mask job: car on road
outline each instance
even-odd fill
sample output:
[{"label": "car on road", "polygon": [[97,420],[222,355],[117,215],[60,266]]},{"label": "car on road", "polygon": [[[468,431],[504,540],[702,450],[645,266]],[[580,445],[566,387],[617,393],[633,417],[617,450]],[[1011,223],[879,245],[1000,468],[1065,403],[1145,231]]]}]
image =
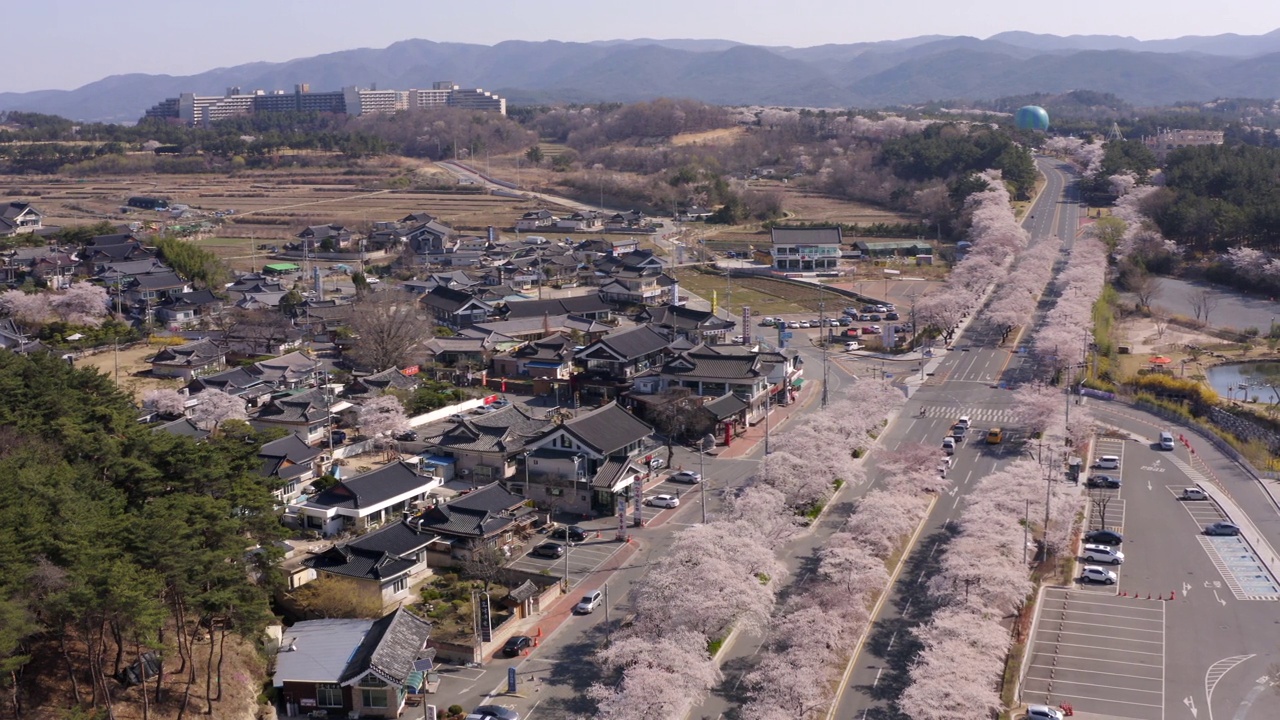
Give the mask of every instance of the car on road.
[{"label": "car on road", "polygon": [[1114,564],[1122,564],[1124,561],[1124,553],[1117,548],[1111,546],[1098,544],[1087,544],[1083,547],[1081,558],[1084,562]]},{"label": "car on road", "polygon": [[1098,458],[1094,465],[1095,468],[1107,470],[1115,470],[1120,468],[1120,460],[1119,456],[1113,455],[1103,455]]},{"label": "car on road", "polygon": [[992,445],[1001,443],[1003,438],[1003,432],[1001,428],[991,428],[988,432],[986,438],[987,444],[992,444]]},{"label": "car on road", "polygon": [[1175,443],[1173,434],[1168,431],[1162,431],[1159,436],[1159,445],[1162,450],[1171,451],[1175,449]]},{"label": "car on road", "polygon": [[1100,474],[1091,476],[1087,480],[1087,486],[1097,488],[1121,488],[1121,478],[1110,475]]},{"label": "car on road", "polygon": [[533,548],[529,554],[534,556],[552,558],[561,558],[564,554],[564,547],[556,543],[543,543]]},{"label": "car on road", "polygon": [[679,499],[673,495],[660,494],[652,497],[646,500],[646,504],[654,507],[665,508],[675,508],[679,506]]},{"label": "car on road", "polygon": [[1064,720],[1065,716],[1062,710],[1045,705],[1029,705],[1026,714],[1027,720]]},{"label": "car on road", "polygon": [[962,416],[957,420],[956,425],[963,426],[967,430],[971,425],[971,420],[970,416]]},{"label": "car on road", "polygon": [[508,638],[502,649],[504,656],[509,657],[515,657],[519,655],[522,650],[533,647],[533,640],[530,636],[516,635]]},{"label": "car on road", "polygon": [[786,322],[786,327],[790,329],[798,329],[800,326],[799,322],[794,320]]},{"label": "car on road", "polygon": [[1085,543],[1117,546],[1123,544],[1123,536],[1119,533],[1109,530],[1094,530],[1087,532],[1084,536]]},{"label": "car on road", "polygon": [[577,614],[590,614],[603,600],[603,593],[599,590],[593,590],[584,595],[580,601],[573,607],[573,612]]},{"label": "car on road", "polygon": [[418,432],[411,430],[407,430],[393,435],[393,439],[400,442],[412,442],[418,440]]},{"label": "car on road", "polygon": [[947,455],[953,455],[956,450],[956,438],[952,436],[946,436],[942,442],[942,448]]},{"label": "car on road", "polygon": [[852,323],[851,319],[847,316],[841,316],[837,321],[837,325],[843,327],[849,327]]},{"label": "car on road", "polygon": [[568,526],[560,526],[552,530],[548,535],[551,539],[566,540],[573,542],[581,542],[586,540],[587,534],[585,530],[579,526],[574,525]]},{"label": "car on road", "polygon": [[826,318],[826,325],[829,327],[835,327],[839,325],[839,321],[835,318]]},{"label": "car on road", "polygon": [[963,439],[964,438],[968,428],[965,426],[958,423],[951,428],[951,436],[957,440]]},{"label": "car on road", "polygon": [[666,467],[666,462],[663,458],[655,457],[650,460],[649,464],[650,470],[659,470]]},{"label": "car on road", "polygon": [[1181,494],[1181,499],[1190,501],[1207,500],[1208,498],[1207,493],[1200,488],[1196,487],[1197,488],[1185,488]]},{"label": "car on road", "polygon": [[672,474],[668,479],[672,482],[687,484],[697,484],[702,481],[702,477],[700,473],[687,470],[682,470]]},{"label": "car on road", "polygon": [[517,711],[507,707],[498,705],[482,705],[476,707],[470,714],[465,717],[469,720],[474,716],[483,720],[519,720],[520,717]]},{"label": "car on road", "polygon": [[1203,534],[1213,536],[1236,536],[1240,534],[1240,528],[1231,522],[1219,521],[1206,526]]},{"label": "car on road", "polygon": [[1115,572],[1096,566],[1084,566],[1079,579],[1083,582],[1100,583],[1109,585],[1114,584],[1117,580],[1117,576]]},{"label": "car on road", "polygon": [[743,335],[735,335],[732,339],[732,344],[742,344],[746,342],[746,337]]},{"label": "car on road", "polygon": [[805,320],[803,321],[799,321],[798,328],[805,329],[810,327],[809,321]]}]

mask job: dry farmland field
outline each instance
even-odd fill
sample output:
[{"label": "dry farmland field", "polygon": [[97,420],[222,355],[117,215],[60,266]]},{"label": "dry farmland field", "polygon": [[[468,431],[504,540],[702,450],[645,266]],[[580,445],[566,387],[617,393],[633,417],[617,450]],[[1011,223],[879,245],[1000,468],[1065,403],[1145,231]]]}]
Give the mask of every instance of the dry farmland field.
[{"label": "dry farmland field", "polygon": [[[397,173],[396,168],[360,170],[369,174],[349,175],[334,169],[290,169],[242,172],[231,175],[152,175],[126,178],[116,177],[89,178],[41,177],[6,178],[3,182],[9,197],[37,203],[49,225],[87,224],[105,219],[121,223],[136,221],[151,223],[169,219],[161,213],[144,211],[120,212],[128,196],[139,195],[164,197],[208,214],[235,210],[222,219],[206,218],[220,224],[214,233],[219,237],[282,241],[308,225],[336,223],[359,227],[383,220],[397,220],[411,213],[427,212],[462,230],[480,230],[488,226],[509,227],[524,212],[545,205],[536,201],[476,193],[427,192],[385,188],[386,180]],[[429,164],[415,172],[420,176],[435,174]]]}]

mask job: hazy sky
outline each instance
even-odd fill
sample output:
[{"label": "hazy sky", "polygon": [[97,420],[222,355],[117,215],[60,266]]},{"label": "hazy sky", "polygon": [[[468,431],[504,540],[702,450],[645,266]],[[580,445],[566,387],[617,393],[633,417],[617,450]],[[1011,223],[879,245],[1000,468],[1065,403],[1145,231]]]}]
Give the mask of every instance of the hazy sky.
[{"label": "hazy sky", "polygon": [[895,39],[931,34],[985,37],[1008,30],[1059,34],[1114,34],[1146,39],[1226,33],[1256,35],[1280,28],[1280,3],[1273,0],[1235,0],[1213,3],[1190,0],[783,0],[167,0],[0,0],[9,20],[4,59],[0,63],[0,91],[74,88],[109,75],[134,72],[183,75],[255,61],[280,61],[358,47],[381,47],[409,38],[489,44],[511,39],[581,41],[629,38],[721,38],[756,44],[801,46]]}]

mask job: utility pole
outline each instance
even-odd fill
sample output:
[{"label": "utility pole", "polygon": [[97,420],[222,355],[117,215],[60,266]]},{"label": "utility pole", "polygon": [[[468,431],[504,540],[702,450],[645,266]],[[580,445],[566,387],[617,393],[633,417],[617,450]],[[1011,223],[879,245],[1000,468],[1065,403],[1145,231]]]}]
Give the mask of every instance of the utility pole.
[{"label": "utility pole", "polygon": [[707,521],[706,488],[707,480],[704,474],[704,452],[703,445],[700,441],[699,448],[699,467],[701,510],[702,524],[706,525]]},{"label": "utility pole", "polygon": [[1050,521],[1050,513],[1051,491],[1053,476],[1053,459],[1057,453],[1051,453],[1050,459],[1051,461],[1046,473],[1046,503],[1045,516],[1043,528],[1044,548],[1043,559],[1048,560],[1048,536]]},{"label": "utility pole", "polygon": [[1023,564],[1026,565],[1028,561],[1027,554],[1028,554],[1029,532],[1029,514],[1030,500],[1026,499],[1026,508],[1024,514],[1024,529]]},{"label": "utility pole", "polygon": [[[765,456],[771,455],[770,440],[770,415],[772,391],[771,385],[766,394],[765,419]],[[785,381],[785,372],[784,379]]]},{"label": "utility pole", "polygon": [[822,342],[823,382],[821,404],[821,408],[827,408],[829,401],[829,374],[828,351],[829,344],[828,339],[825,335],[827,332],[827,328],[825,320],[825,302],[820,300],[819,304],[820,320],[819,318],[820,331],[820,338]]}]

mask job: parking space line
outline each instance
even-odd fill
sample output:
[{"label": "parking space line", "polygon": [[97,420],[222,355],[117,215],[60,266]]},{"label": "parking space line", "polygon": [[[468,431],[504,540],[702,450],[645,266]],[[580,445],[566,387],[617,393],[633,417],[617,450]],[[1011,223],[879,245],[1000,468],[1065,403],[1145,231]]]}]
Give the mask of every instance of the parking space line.
[{"label": "parking space line", "polygon": [[[1155,619],[1128,615],[1118,615],[1114,613],[1095,612],[1084,610],[1066,610],[1073,615],[1096,616],[1100,616],[1113,619],[1122,619],[1133,620],[1141,622],[1159,622]],[[1143,608],[1130,606],[1122,609],[1127,610],[1139,610],[1151,613],[1158,613],[1158,610],[1150,610]],[[1078,604],[1099,605],[1105,605],[1105,603],[1096,603],[1083,601]]]},{"label": "parking space line", "polygon": [[[1163,645],[1163,641],[1142,640],[1127,638],[1113,638],[1111,639],[1123,642],[1128,642]],[[1096,637],[1098,633],[1085,633],[1062,630],[1058,630],[1056,634],[1063,635],[1080,635],[1090,637]]]},{"label": "parking space line", "polygon": [[[1093,602],[1085,600],[1070,600],[1071,605],[1095,605],[1110,608],[1116,608],[1116,605],[1112,603],[1105,603]],[[1136,610],[1163,615],[1163,613],[1160,609],[1150,608],[1134,605],[1121,606],[1127,610]],[[1061,602],[1065,604],[1067,602],[1066,598],[1053,600],[1056,602]]]},{"label": "parking space line", "polygon": [[[1111,699],[1106,699],[1101,702],[1114,703],[1119,703],[1144,707],[1153,707],[1163,709],[1163,705],[1158,705],[1147,703],[1134,702]],[[1074,695],[1063,693],[1055,692],[1052,694],[1056,697],[1089,700],[1100,700],[1096,696]],[[1111,718],[1117,718],[1121,717],[1108,712],[1106,717]],[[1064,681],[1057,680],[1053,680],[1055,685]]]},{"label": "parking space line", "polygon": [[[1065,685],[1065,684],[1099,688],[1104,689],[1114,689],[1126,692],[1153,694],[1157,694],[1162,696],[1162,692],[1155,690],[1146,690],[1134,688],[1104,685],[1088,682],[1082,682],[1060,679],[1053,679],[1054,685]],[[1157,680],[1160,678],[1141,678],[1147,680]],[[1073,670],[1073,672],[1081,672],[1079,671]]]},{"label": "parking space line", "polygon": [[1044,643],[1064,646],[1069,647],[1077,647],[1091,649],[1108,650],[1132,654],[1155,656],[1163,656],[1163,654],[1144,651],[1121,649],[1105,646],[1089,645],[1074,643],[1058,643],[1052,640],[1037,640],[1036,643]]},{"label": "parking space line", "polygon": [[1056,657],[1060,659],[1073,659],[1086,660],[1092,663],[1110,663],[1132,665],[1154,668],[1155,666],[1150,663],[1104,659],[1094,657],[1090,657],[1069,655],[1057,654]]},{"label": "parking space line", "polygon": [[1157,681],[1161,679],[1157,676],[1149,676],[1110,672],[1063,666],[1042,665],[1038,664],[1029,666],[1049,670],[1054,670],[1061,669],[1068,670],[1074,673],[1088,673],[1104,675],[1111,677],[1126,677],[1145,680]]},{"label": "parking space line", "polygon": [[1121,625],[1110,625],[1098,623],[1067,620],[1057,620],[1056,622],[1060,624],[1072,624],[1087,625],[1094,628],[1109,628],[1139,632],[1158,633],[1162,634],[1163,630],[1154,630],[1130,627]]}]

